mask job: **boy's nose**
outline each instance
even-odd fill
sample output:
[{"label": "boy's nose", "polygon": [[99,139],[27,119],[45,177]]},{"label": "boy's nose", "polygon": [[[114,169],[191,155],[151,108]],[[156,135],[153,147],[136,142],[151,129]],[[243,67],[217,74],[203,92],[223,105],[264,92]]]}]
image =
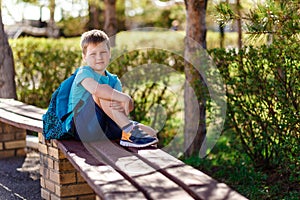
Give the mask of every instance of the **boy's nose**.
[{"label": "boy's nose", "polygon": [[98,54],[97,57],[97,59],[101,59],[102,60],[103,59],[103,55],[102,54]]}]

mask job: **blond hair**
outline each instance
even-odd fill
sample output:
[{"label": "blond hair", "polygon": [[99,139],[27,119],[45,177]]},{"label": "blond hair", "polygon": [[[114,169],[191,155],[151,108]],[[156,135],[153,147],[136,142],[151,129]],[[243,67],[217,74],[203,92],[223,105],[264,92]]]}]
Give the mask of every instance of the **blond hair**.
[{"label": "blond hair", "polygon": [[100,43],[105,42],[109,50],[110,50],[110,45],[109,38],[105,32],[100,30],[98,30],[94,29],[96,30],[91,30],[86,32],[82,34],[80,43],[83,54],[85,55],[86,53],[87,46],[90,44],[96,44]]}]

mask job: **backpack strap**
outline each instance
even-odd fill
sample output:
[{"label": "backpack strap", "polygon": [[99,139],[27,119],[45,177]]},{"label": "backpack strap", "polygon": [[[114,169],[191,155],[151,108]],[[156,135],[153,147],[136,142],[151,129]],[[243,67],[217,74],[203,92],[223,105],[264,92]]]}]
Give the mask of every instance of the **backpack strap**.
[{"label": "backpack strap", "polygon": [[56,107],[60,109],[56,109],[56,113],[58,117],[58,118],[62,119],[61,118],[68,114],[68,106],[69,96],[71,88],[72,85],[79,68],[77,68],[73,74],[68,78],[62,82],[60,86],[60,90],[58,91],[56,103]]},{"label": "backpack strap", "polygon": [[109,77],[110,85],[114,88],[116,84],[119,80],[117,75],[111,73],[106,70],[106,75]]}]

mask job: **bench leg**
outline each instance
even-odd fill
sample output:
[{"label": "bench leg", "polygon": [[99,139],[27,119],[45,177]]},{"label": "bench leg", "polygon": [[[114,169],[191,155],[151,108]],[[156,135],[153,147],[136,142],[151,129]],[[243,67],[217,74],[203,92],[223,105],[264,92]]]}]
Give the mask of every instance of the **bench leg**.
[{"label": "bench leg", "polygon": [[0,122],[0,159],[5,158],[17,156],[25,156],[26,154],[25,147],[26,149],[26,130],[22,129]]},{"label": "bench leg", "polygon": [[41,133],[39,133],[39,146],[40,158],[41,190],[41,195],[43,199],[51,200],[62,199],[96,199],[96,196],[94,192],[81,176],[80,174],[72,165],[64,155],[57,147],[55,140],[46,141]]}]

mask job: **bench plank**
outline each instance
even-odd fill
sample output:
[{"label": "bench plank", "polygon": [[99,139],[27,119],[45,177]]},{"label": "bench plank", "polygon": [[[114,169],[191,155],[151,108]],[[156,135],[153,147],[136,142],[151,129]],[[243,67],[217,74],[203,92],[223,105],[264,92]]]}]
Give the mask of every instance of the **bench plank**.
[{"label": "bench plank", "polygon": [[30,105],[25,104],[19,101],[12,99],[8,99],[0,98],[0,121],[11,125],[20,128],[37,132],[42,132],[43,129],[42,116],[46,111],[43,109]]},{"label": "bench plank", "polygon": [[114,169],[110,166],[105,164],[104,160],[100,157],[95,158],[87,149],[81,142],[72,140],[64,140],[58,141],[56,140],[58,146],[63,152],[75,168],[80,172],[82,176],[99,196],[103,199],[146,199],[142,192],[141,192],[135,187],[119,173]]},{"label": "bench plank", "polygon": [[9,124],[16,127],[20,128],[37,132],[42,132],[43,128],[43,122],[40,120],[32,119],[27,117],[21,116],[17,114],[0,108],[0,120],[1,122]]},{"label": "bench plank", "polygon": [[117,145],[111,142],[107,141],[108,142],[94,142],[87,144],[91,148],[97,153],[97,157],[101,157],[107,160],[108,164],[112,166],[117,169],[134,185],[140,189],[148,199],[193,199],[184,189],[162,174],[150,165],[144,162],[132,153]]},{"label": "bench plank", "polygon": [[205,199],[220,200],[225,198],[231,199],[242,200],[247,199],[241,195],[233,190],[224,183],[219,183],[215,180],[202,172],[186,164],[160,149],[143,149],[129,148],[129,150],[135,153],[142,160],[148,163],[156,169],[184,188],[195,198]]},{"label": "bench plank", "polygon": [[47,111],[44,109],[39,108],[35,106],[29,105],[13,99],[8,99],[0,98],[0,108],[5,110],[9,112],[15,113],[21,115],[38,120],[41,120],[42,115]]}]

